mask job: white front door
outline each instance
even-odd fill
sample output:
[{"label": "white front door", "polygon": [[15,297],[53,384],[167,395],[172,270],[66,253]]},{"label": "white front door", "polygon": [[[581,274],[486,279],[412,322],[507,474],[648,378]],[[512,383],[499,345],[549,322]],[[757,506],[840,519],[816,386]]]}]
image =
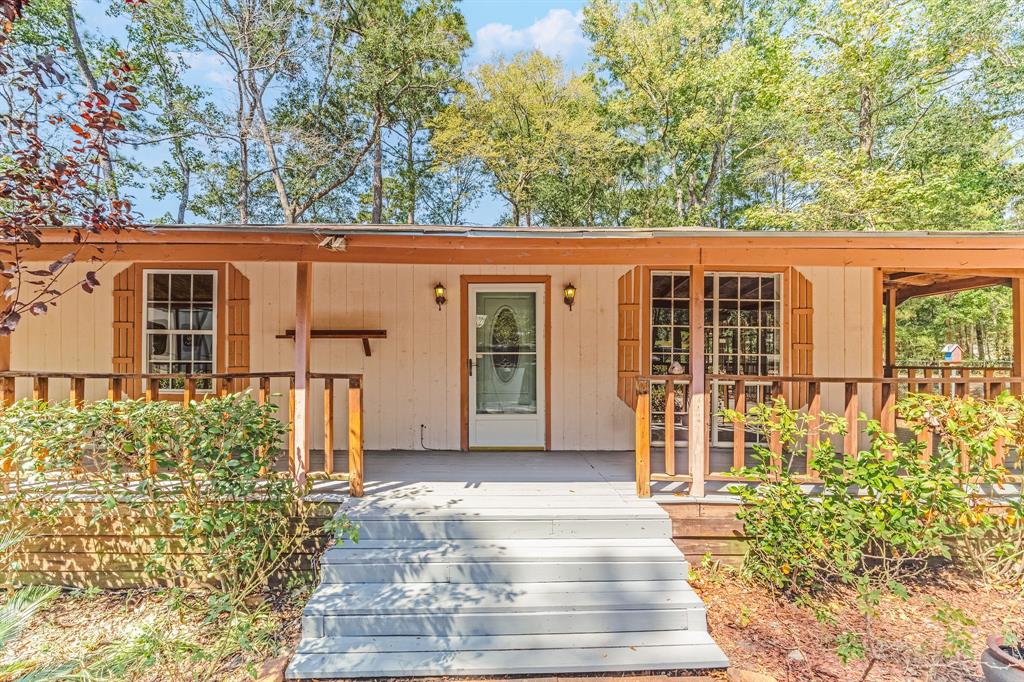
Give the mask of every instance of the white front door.
[{"label": "white front door", "polygon": [[469,289],[468,323],[469,375],[469,447],[543,448],[546,442],[544,339],[544,284],[470,284]]}]

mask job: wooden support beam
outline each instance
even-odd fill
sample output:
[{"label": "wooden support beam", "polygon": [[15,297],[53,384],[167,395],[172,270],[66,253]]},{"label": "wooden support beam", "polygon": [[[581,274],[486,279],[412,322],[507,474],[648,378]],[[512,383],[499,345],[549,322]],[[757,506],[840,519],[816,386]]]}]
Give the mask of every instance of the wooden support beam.
[{"label": "wooden support beam", "polygon": [[351,497],[361,497],[364,493],[364,454],[363,407],[363,390],[361,378],[353,378],[349,380],[348,401],[348,461],[349,490]]},{"label": "wooden support beam", "polygon": [[[744,423],[738,420],[733,422],[733,467],[736,469],[742,468],[745,463],[745,445],[746,427]],[[744,381],[740,380],[735,382],[734,387],[734,411],[740,416],[745,415],[747,411],[746,398],[746,386]]]},{"label": "wooden support beam", "polygon": [[152,402],[160,400],[160,385],[159,387],[160,379],[151,378],[146,379],[145,394],[145,398],[147,402]]},{"label": "wooden support beam", "polygon": [[324,378],[324,385],[323,404],[324,420],[324,472],[329,476],[333,474],[334,468],[334,379],[330,378]]},{"label": "wooden support beam", "polygon": [[690,495],[696,497],[703,497],[705,492],[705,478],[707,462],[709,434],[707,414],[708,395],[706,381],[705,363],[704,294],[704,267],[700,265],[691,265],[690,269],[690,346],[689,363],[690,385],[689,425],[688,436],[689,472],[691,476]]},{"label": "wooden support beam", "polygon": [[123,398],[124,388],[124,380],[120,377],[113,376],[108,380],[108,399],[112,401],[119,401]]},{"label": "wooden support beam", "polygon": [[[1015,377],[1024,376],[1024,277],[1014,277],[1011,284],[1012,294],[1012,334],[1013,338],[1012,357],[1012,368],[1011,375]],[[1011,393],[1018,396],[1024,394],[1024,387],[1019,382],[1010,386]]]},{"label": "wooden support beam", "polygon": [[807,412],[809,420],[807,439],[807,472],[810,477],[817,477],[819,472],[812,466],[812,459],[820,442],[821,400],[821,384],[813,381],[808,383],[808,408]]},{"label": "wooden support beam", "polygon": [[886,316],[885,327],[885,356],[886,360],[885,377],[894,376],[894,367],[897,363],[896,340],[896,317],[897,307],[896,294],[895,290],[890,289],[885,292],[885,312]]},{"label": "wooden support beam", "polygon": [[14,377],[3,377],[0,381],[0,402],[2,402],[3,406],[8,406],[12,404],[16,401],[16,381]]},{"label": "wooden support beam", "polygon": [[676,469],[675,426],[675,381],[669,378],[665,383],[665,408],[664,412],[665,426],[664,448],[665,464],[665,473],[668,475],[675,475]]},{"label": "wooden support beam", "polygon": [[48,400],[49,390],[48,379],[45,377],[35,377],[33,380],[33,387],[32,394],[33,400],[46,402]]},{"label": "wooden support beam", "polygon": [[636,479],[636,492],[638,497],[646,498],[651,496],[650,424],[650,413],[651,405],[649,389],[649,382],[637,382],[637,389],[635,412],[635,457]]},{"label": "wooden support beam", "polygon": [[72,377],[70,380],[70,393],[69,398],[73,407],[78,410],[84,403],[85,399],[85,377]]},{"label": "wooden support beam", "polygon": [[309,381],[312,302],[312,265],[309,261],[296,262],[295,344],[294,355],[294,415],[293,424],[294,436],[293,449],[290,455],[293,473],[298,484],[302,486],[310,469],[310,442],[311,438]]},{"label": "wooden support beam", "polygon": [[858,384],[855,382],[846,382],[844,385],[844,392],[845,406],[844,413],[847,427],[847,431],[844,441],[844,454],[855,455],[859,452],[859,407]]}]

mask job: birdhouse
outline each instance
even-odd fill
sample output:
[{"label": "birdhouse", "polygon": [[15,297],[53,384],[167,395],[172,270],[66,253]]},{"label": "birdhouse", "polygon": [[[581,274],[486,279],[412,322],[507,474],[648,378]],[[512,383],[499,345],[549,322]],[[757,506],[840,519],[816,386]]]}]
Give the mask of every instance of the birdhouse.
[{"label": "birdhouse", "polygon": [[963,356],[963,349],[959,344],[953,343],[942,346],[942,362],[948,364],[958,364],[962,362]]}]

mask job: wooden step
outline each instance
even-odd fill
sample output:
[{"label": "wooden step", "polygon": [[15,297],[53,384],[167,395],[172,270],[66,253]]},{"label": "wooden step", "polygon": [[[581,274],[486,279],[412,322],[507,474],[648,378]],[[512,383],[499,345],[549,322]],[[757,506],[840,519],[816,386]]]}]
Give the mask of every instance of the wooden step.
[{"label": "wooden step", "polygon": [[408,516],[376,518],[351,518],[359,528],[360,538],[372,540],[394,539],[417,540],[462,539],[496,539],[590,538],[597,539],[636,538],[670,538],[671,522],[664,512],[660,517],[638,519],[613,515],[595,515],[587,517],[577,514],[570,517],[545,518],[527,514],[531,518],[513,518],[488,515],[479,518],[468,515]]},{"label": "wooden step", "polygon": [[705,632],[690,643],[664,646],[620,646],[585,648],[573,645],[557,648],[500,648],[500,641],[485,649],[457,649],[422,651],[399,651],[313,654],[301,653],[293,657],[287,673],[290,679],[313,678],[338,678],[421,676],[426,675],[492,675],[597,672],[623,672],[715,668],[725,667],[728,663],[721,651]]}]

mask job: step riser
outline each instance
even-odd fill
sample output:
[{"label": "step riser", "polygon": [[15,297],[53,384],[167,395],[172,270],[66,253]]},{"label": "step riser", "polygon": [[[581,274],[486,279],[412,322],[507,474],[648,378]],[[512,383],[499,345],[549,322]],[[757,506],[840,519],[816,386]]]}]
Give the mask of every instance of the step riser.
[{"label": "step riser", "polygon": [[369,654],[355,654],[344,656],[301,654],[294,657],[289,668],[288,678],[340,678],[395,677],[436,675],[463,676],[599,672],[632,672],[639,671],[718,668],[724,667],[726,662],[717,646],[709,644],[684,647],[638,647],[634,649],[519,651],[479,652],[439,652],[430,657],[419,654],[387,654],[380,656]]},{"label": "step riser", "polygon": [[382,564],[346,565],[330,564],[322,567],[322,582],[327,583],[382,583],[441,582],[464,583],[611,581],[644,581],[686,579],[688,572],[687,563],[681,558],[675,562],[606,563],[601,562],[531,563],[504,562],[484,564],[478,563],[456,564]]},{"label": "step riser", "polygon": [[706,620],[702,609],[658,609],[660,610],[543,612],[538,613],[462,614],[422,614],[387,616],[302,616],[303,638],[354,636],[442,636],[457,633],[461,636],[484,636],[562,633],[627,632],[657,629],[706,631]]},{"label": "step riser", "polygon": [[444,539],[487,540],[565,538],[605,539],[626,538],[671,538],[671,521],[667,516],[663,519],[632,520],[628,519],[513,520],[438,520],[434,521],[355,519],[361,539],[376,540],[439,540]]}]

